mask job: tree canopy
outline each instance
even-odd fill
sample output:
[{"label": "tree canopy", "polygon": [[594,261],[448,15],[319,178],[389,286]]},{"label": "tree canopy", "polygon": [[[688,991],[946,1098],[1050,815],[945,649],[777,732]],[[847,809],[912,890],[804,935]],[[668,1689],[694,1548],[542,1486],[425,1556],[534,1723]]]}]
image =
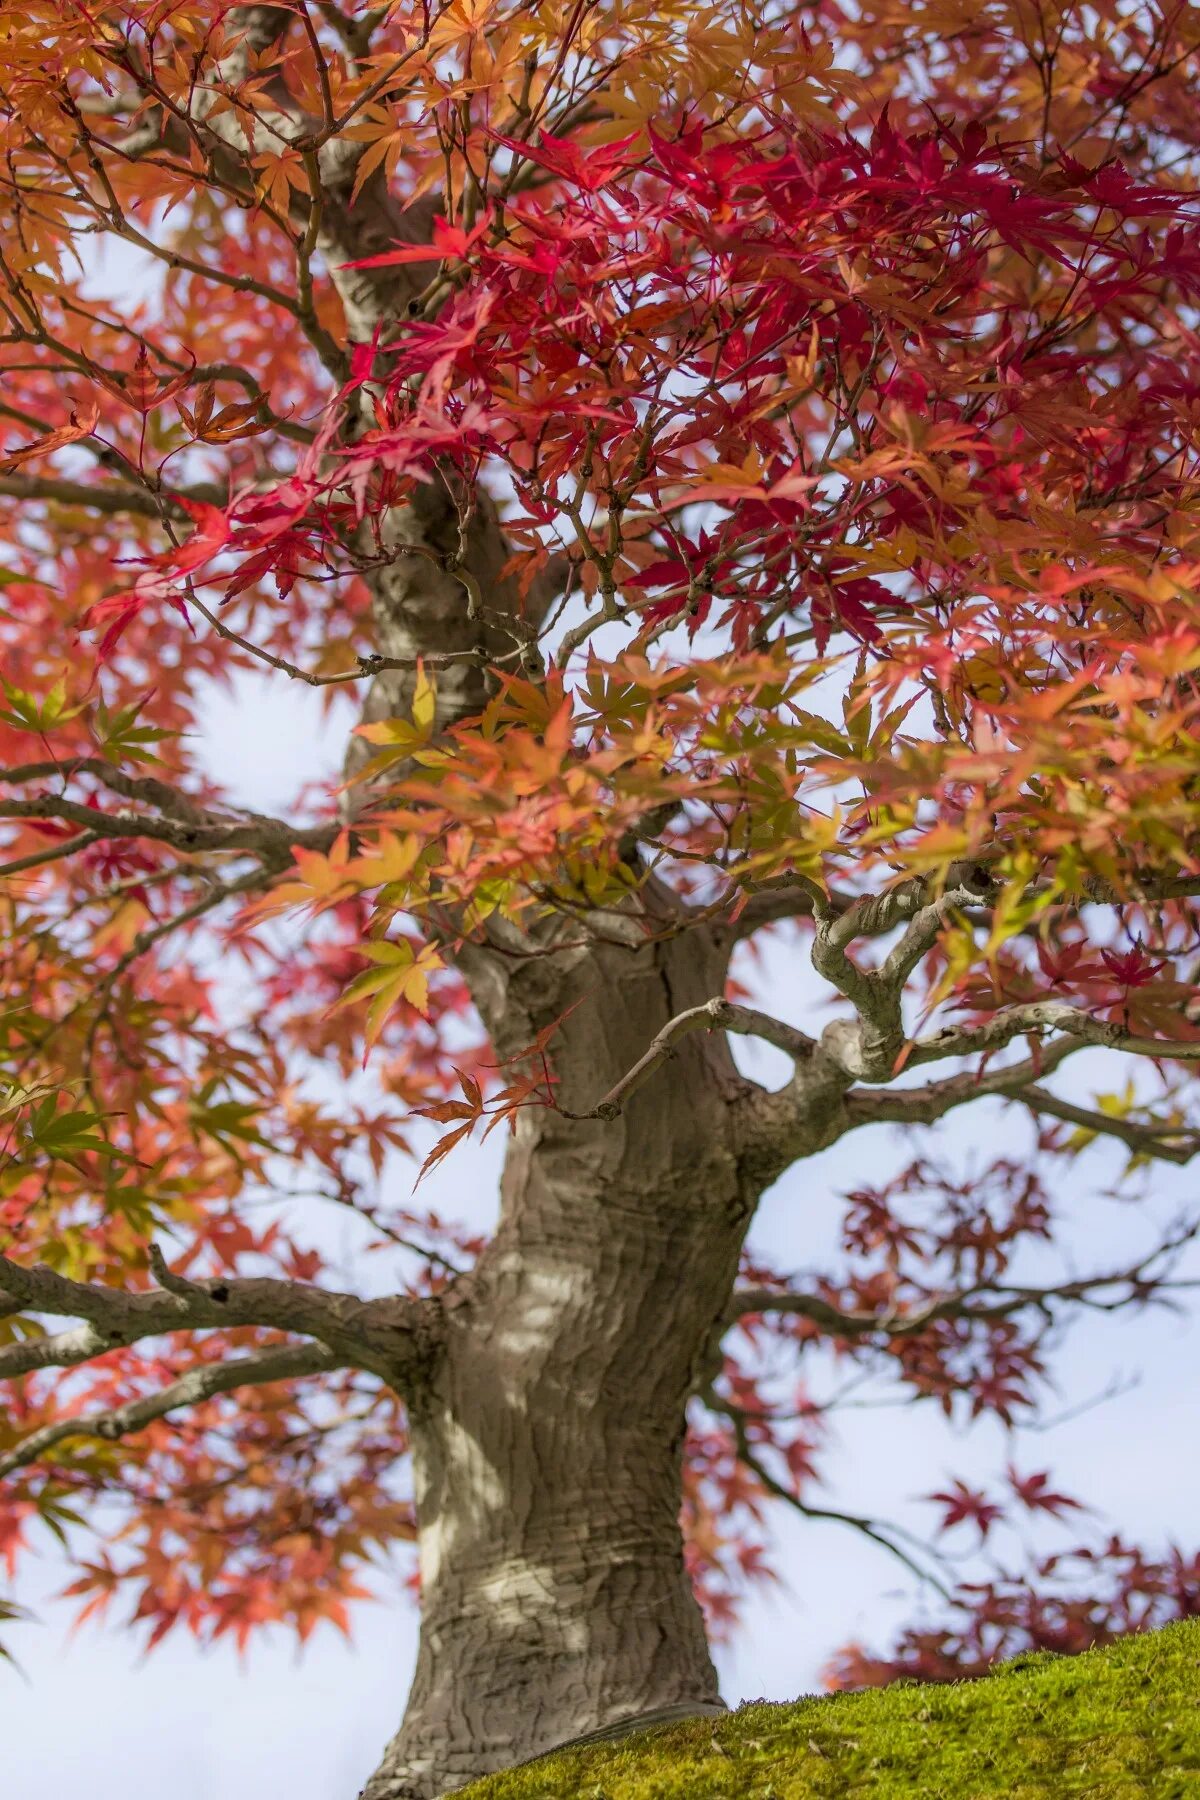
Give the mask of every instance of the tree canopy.
[{"label": "tree canopy", "polygon": [[[1195,1155],[1200,866],[1200,224],[1195,9],[1174,0],[815,0],[620,1],[140,6],[35,0],[4,15],[0,105],[2,1059],[0,1543],[11,1576],[42,1529],[66,1541],[84,1614],[118,1601],[150,1630],[244,1639],[263,1623],[342,1626],[378,1554],[419,1535],[405,1414],[461,1302],[517,1266],[512,1247],[424,1209],[410,1182],[476,1133],[508,1137],[507,1219],[528,1164],[547,1193],[619,1147],[657,1169],[673,1092],[694,1088],[695,1144],[738,1168],[727,1261],[697,1288],[682,1238],[670,1254],[696,1304],[682,1501],[689,1573],[717,1632],[765,1566],[772,1503],[818,1515],[828,1406],[802,1378],[814,1346],[952,1417],[1035,1417],[1052,1333],[1082,1309],[1137,1307],[1169,1295],[1198,1222],[1184,1216],[1134,1261],[1030,1278],[1059,1240],[1058,1171],[1102,1139],[1109,1185]],[[944,1626],[840,1658],[839,1681],[970,1672],[1029,1641],[1069,1650],[1200,1605],[1191,1548],[1146,1552],[1119,1536],[951,1592]],[[254,670],[348,728],[347,764],[267,817],[207,772],[204,697]],[[792,1164],[875,1122],[908,1132],[892,1172],[847,1196],[841,1260],[816,1272],[771,1265],[741,1241],[758,1196]],[[986,1536],[1001,1512],[1071,1519],[1079,1503],[1021,1464],[1000,1496],[960,1483],[937,1496],[944,1528]],[[1003,1100],[1003,1152],[963,1176],[917,1128]],[[770,933],[823,996],[807,1031],[764,1010],[753,955]],[[322,1206],[357,1216],[362,1280],[330,1265],[312,1221]],[[728,1036],[774,1045],[793,1072],[773,1091],[735,1073]],[[1116,1091],[1079,1095],[1068,1060],[1095,1047],[1127,1055]],[[867,1514],[850,1524],[939,1580],[927,1550]],[[648,957],[667,986],[661,1014],[630,996]]]}]

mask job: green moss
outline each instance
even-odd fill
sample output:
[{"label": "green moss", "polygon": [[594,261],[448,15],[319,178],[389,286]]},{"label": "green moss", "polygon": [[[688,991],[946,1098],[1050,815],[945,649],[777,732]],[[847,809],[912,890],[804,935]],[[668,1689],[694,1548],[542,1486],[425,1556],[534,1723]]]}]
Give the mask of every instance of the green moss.
[{"label": "green moss", "polygon": [[945,1686],[917,1686],[805,1699],[792,1704],[750,1704],[720,1720],[693,1721],[555,1755],[473,1784],[462,1800],[842,1800],[982,1800],[994,1796],[1041,1800],[1076,1794],[1094,1800],[1200,1800],[1200,1625],[1199,1621],[1173,1626],[1071,1659],[1045,1655],[1019,1657],[984,1680]]}]

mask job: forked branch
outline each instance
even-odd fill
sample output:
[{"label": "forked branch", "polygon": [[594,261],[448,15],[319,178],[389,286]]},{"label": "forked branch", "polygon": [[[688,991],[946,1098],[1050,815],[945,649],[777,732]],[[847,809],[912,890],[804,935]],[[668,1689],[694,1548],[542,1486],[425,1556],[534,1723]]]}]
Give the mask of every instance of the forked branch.
[{"label": "forked branch", "polygon": [[808,1057],[816,1047],[813,1040],[801,1031],[754,1009],[718,997],[675,1016],[657,1034],[643,1055],[589,1112],[576,1114],[563,1111],[569,1118],[613,1120],[619,1117],[629,1099],[668,1061],[676,1055],[678,1042],[697,1031],[724,1030],[735,1034],[758,1037],[796,1058]]}]

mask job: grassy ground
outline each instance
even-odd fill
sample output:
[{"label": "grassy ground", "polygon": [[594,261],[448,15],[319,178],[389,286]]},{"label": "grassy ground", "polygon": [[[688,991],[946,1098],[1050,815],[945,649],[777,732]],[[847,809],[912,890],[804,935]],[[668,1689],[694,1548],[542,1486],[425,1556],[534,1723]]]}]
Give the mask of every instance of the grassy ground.
[{"label": "grassy ground", "polygon": [[463,1800],[816,1800],[863,1796],[863,1800],[981,1800],[993,1796],[1046,1800],[1071,1795],[1097,1800],[1200,1800],[1200,1627],[1200,1621],[1174,1626],[1075,1658],[1019,1657],[985,1680],[948,1686],[903,1686],[865,1693],[805,1699],[793,1704],[751,1704],[721,1720],[690,1722],[544,1758],[464,1789]]}]

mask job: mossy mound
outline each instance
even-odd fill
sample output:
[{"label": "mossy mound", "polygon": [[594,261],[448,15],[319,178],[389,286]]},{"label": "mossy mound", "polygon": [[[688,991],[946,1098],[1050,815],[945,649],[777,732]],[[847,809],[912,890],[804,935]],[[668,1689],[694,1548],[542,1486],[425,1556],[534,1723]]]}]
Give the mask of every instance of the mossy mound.
[{"label": "mossy mound", "polygon": [[803,1699],[793,1704],[750,1704],[722,1719],[693,1721],[552,1755],[475,1784],[463,1792],[463,1800],[812,1800],[859,1796],[875,1800],[981,1800],[993,1796],[1043,1800],[1074,1794],[1094,1800],[1200,1800],[1200,1625],[1200,1621],[1172,1626],[1073,1658],[1039,1655],[1016,1658],[984,1680]]}]

